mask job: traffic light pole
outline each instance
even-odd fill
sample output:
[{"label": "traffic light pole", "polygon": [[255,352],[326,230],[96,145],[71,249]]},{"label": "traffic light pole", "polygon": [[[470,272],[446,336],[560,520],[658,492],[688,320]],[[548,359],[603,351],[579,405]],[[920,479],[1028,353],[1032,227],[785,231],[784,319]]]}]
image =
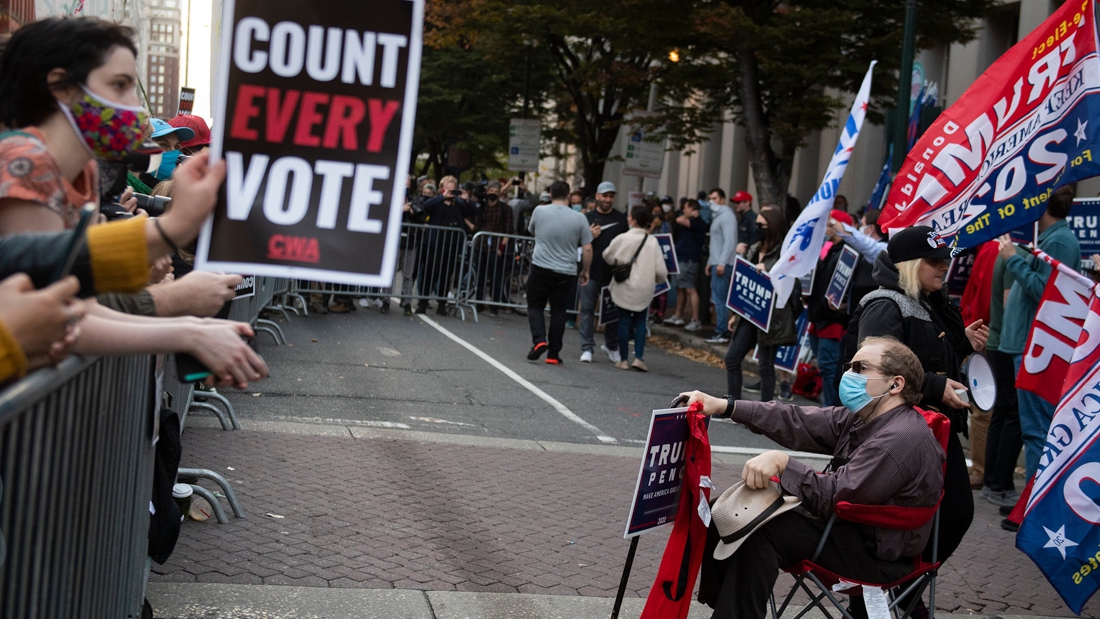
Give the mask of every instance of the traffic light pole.
[{"label": "traffic light pole", "polygon": [[915,46],[917,9],[919,0],[906,0],[906,8],[903,41],[899,71],[898,102],[895,118],[892,167],[894,173],[899,170],[908,152],[908,124],[910,113],[911,88]]}]

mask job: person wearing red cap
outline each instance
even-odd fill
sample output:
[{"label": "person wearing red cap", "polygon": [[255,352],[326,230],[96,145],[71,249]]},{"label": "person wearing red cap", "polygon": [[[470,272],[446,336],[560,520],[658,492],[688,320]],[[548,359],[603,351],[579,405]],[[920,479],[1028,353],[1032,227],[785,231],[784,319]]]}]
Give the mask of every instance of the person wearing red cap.
[{"label": "person wearing red cap", "polygon": [[179,150],[185,155],[189,156],[201,151],[209,146],[211,139],[211,132],[205,120],[198,116],[190,115],[179,115],[167,121],[170,126],[180,128],[187,128],[193,131],[194,137],[180,143]]},{"label": "person wearing red cap", "polygon": [[753,196],[745,191],[737,191],[731,198],[732,207],[738,223],[738,247],[745,246],[746,248],[756,243],[758,239],[756,224],[756,213],[752,208]]}]

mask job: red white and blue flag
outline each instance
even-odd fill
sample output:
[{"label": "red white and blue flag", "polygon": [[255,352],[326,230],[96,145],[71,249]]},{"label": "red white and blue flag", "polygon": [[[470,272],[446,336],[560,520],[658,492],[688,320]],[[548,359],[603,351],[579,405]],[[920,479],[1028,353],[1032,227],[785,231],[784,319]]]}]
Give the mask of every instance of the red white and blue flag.
[{"label": "red white and blue flag", "polygon": [[1100,586],[1100,447],[1100,435],[1100,298],[1093,294],[1089,303],[1088,312],[1063,383],[1063,394],[1051,425],[1022,523],[1016,539],[1016,546],[1033,560],[1072,611],[1079,614],[1088,600]]},{"label": "red white and blue flag", "polygon": [[1018,388],[1033,392],[1053,404],[1058,404],[1063,394],[1063,383],[1071,363],[1085,321],[1089,313],[1089,303],[1095,283],[1039,250],[1031,250],[1034,255],[1051,265],[1052,269],[1031,327],[1016,382]]},{"label": "red white and blue flag", "polygon": [[791,294],[795,282],[815,268],[825,240],[825,232],[838,188],[850,159],[867,111],[873,69],[876,62],[872,61],[860,87],[823,180],[822,184],[790,228],[784,240],[780,257],[769,273],[775,292],[775,303],[777,308],[783,308]]},{"label": "red white and blue flag", "polygon": [[1054,189],[1080,179],[1100,175],[1100,57],[1098,53],[1095,0],[1070,0],[987,69],[961,97],[938,118],[911,150],[896,177],[878,224],[884,228],[897,229],[926,224],[960,248],[972,247],[1039,219]]}]

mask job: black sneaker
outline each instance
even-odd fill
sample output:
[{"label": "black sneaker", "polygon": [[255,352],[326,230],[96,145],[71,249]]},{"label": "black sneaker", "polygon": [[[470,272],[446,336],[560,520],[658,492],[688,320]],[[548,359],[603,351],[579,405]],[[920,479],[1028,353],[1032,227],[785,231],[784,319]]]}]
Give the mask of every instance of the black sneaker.
[{"label": "black sneaker", "polygon": [[413,311],[411,305],[402,305],[403,312],[404,316],[409,317],[413,316]]},{"label": "black sneaker", "polygon": [[1004,530],[1011,532],[1018,532],[1020,525],[1006,518],[1000,523],[1000,527]]},{"label": "black sneaker", "polygon": [[794,399],[792,390],[789,382],[783,381],[780,386],[780,390],[779,399],[783,401],[790,402]]},{"label": "black sneaker", "polygon": [[742,387],[743,391],[748,393],[761,394],[761,385],[759,381],[751,384],[747,384]]},{"label": "black sneaker", "polygon": [[493,307],[489,309],[489,314],[491,317],[495,317],[499,316],[499,311],[494,307]]},{"label": "black sneaker", "polygon": [[390,310],[390,305],[386,304],[381,307],[380,312],[382,314],[388,314]]},{"label": "black sneaker", "polygon": [[425,304],[418,304],[418,305],[415,311],[416,314],[426,314],[428,309],[427,303],[423,303]]},{"label": "black sneaker", "polygon": [[438,304],[436,312],[438,316],[447,316],[448,314],[446,303],[440,303]]},{"label": "black sneaker", "polygon": [[1015,506],[1000,506],[999,509],[999,514],[1004,517],[1008,517],[1011,513]]},{"label": "black sneaker", "polygon": [[563,365],[562,360],[557,356],[550,356],[548,355],[545,361],[547,364],[554,365]]},{"label": "black sneaker", "polygon": [[527,355],[527,360],[537,360],[546,352],[548,348],[548,344],[545,342],[539,342],[533,346]]}]

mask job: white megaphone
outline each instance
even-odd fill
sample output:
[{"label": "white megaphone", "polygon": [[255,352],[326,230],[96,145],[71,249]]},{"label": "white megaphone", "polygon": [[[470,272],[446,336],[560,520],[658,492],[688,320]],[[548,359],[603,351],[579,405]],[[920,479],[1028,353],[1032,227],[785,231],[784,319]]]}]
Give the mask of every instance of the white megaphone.
[{"label": "white megaphone", "polygon": [[966,390],[970,400],[978,409],[984,412],[990,412],[995,404],[997,397],[997,386],[992,368],[986,356],[979,353],[973,353],[964,361],[962,370],[967,379],[967,386]]}]

